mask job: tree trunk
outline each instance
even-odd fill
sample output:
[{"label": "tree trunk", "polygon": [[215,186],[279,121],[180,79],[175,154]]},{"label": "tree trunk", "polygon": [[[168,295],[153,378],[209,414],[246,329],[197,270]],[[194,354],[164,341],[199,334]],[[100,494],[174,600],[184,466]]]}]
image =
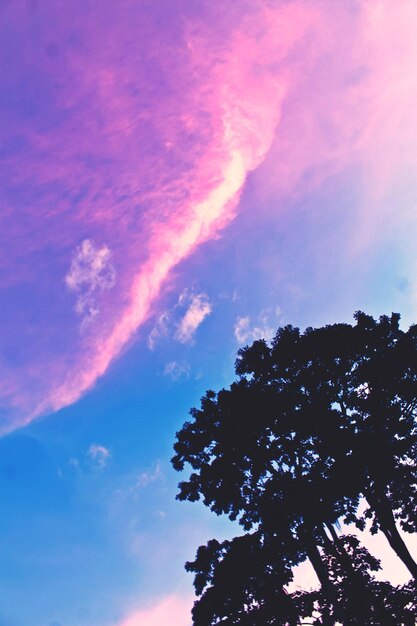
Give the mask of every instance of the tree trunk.
[{"label": "tree trunk", "polygon": [[417,564],[408,549],[397,528],[390,503],[384,491],[375,489],[373,493],[369,490],[365,494],[369,504],[374,511],[376,517],[382,531],[385,535],[391,547],[396,553],[410,572],[414,579],[417,581]]},{"label": "tree trunk", "polygon": [[[312,540],[310,532],[308,537],[305,537],[305,544],[308,557],[313,567],[321,585],[322,589],[328,600],[333,607],[333,613],[336,613],[337,609],[337,596],[334,588],[329,578],[327,569],[322,560],[321,555],[313,538]],[[336,620],[329,610],[328,614],[323,613],[322,618],[322,622],[323,626],[333,626],[336,624]]]}]

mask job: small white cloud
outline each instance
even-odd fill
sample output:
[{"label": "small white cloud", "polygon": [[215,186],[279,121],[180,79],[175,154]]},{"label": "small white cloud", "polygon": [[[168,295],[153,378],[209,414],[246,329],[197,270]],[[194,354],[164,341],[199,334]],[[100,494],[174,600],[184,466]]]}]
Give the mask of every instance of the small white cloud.
[{"label": "small white cloud", "polygon": [[93,464],[97,469],[104,469],[108,464],[111,458],[111,454],[109,449],[102,445],[93,443],[89,447],[87,453]]},{"label": "small white cloud", "polygon": [[157,319],[155,324],[148,336],[147,344],[150,350],[153,350],[157,342],[164,337],[172,336],[178,341],[184,344],[192,342],[196,331],[199,326],[203,321],[212,311],[212,306],[206,293],[195,294],[186,289],[180,295],[177,302],[172,308],[161,313]]},{"label": "small white cloud", "polygon": [[161,462],[157,461],[153,470],[143,472],[138,475],[134,489],[134,491],[144,488],[153,483],[159,480],[163,477],[163,474],[160,463]]},{"label": "small white cloud", "polygon": [[176,333],[175,334],[175,339],[182,343],[187,343],[191,342],[197,329],[203,321],[212,311],[212,307],[207,295],[203,293],[197,295],[193,294],[189,296],[190,300],[189,306],[185,314],[178,324]]},{"label": "small white cloud", "polygon": [[99,312],[99,307],[97,301],[98,294],[114,287],[116,274],[112,261],[112,254],[109,248],[104,244],[99,246],[89,239],[85,239],[76,249],[71,263],[69,271],[65,277],[65,282],[69,290],[73,292],[77,295],[75,310],[83,319],[83,324],[93,319]]},{"label": "small white cloud", "polygon": [[244,317],[238,317],[235,324],[234,329],[234,333],[236,340],[240,343],[246,343],[251,334],[250,321],[250,316]]},{"label": "small white cloud", "polygon": [[78,459],[76,458],[70,458],[68,462],[69,466],[73,468],[78,471],[80,468],[80,464]]},{"label": "small white cloud", "polygon": [[152,329],[148,336],[148,341],[147,341],[149,349],[153,350],[157,341],[161,338],[168,335],[169,330],[170,316],[170,312],[166,311],[160,314],[155,325]]},{"label": "small white cloud", "polygon": [[174,361],[170,361],[172,362],[167,363],[164,369],[164,375],[170,377],[174,381],[178,381],[181,377],[189,378],[190,372],[190,367],[188,363],[184,361],[180,362]]},{"label": "small white cloud", "polygon": [[[253,322],[252,321],[250,316],[240,317],[237,318],[234,328],[234,335],[239,344],[245,344],[259,339],[263,339],[269,341],[274,337],[277,329],[276,325],[278,322],[281,315],[281,308],[277,306],[273,313],[268,309],[263,310]],[[271,319],[274,317],[278,319]]]}]

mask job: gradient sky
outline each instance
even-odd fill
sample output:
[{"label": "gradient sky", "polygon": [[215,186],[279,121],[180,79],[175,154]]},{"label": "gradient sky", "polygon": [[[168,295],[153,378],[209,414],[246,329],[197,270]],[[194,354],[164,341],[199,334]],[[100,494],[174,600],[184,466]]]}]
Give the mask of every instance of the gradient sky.
[{"label": "gradient sky", "polygon": [[[174,436],[207,388],[217,389],[231,382],[236,349],[259,337],[271,338],[278,325],[290,323],[303,326],[350,320],[358,308],[374,315],[399,311],[406,326],[417,319],[417,180],[417,3],[413,0],[5,0],[0,3],[0,470],[0,626],[189,626],[193,579],[182,570],[200,543],[235,531],[198,505],[174,502],[178,477],[169,466]],[[394,577],[406,577],[394,560],[389,566]]]}]

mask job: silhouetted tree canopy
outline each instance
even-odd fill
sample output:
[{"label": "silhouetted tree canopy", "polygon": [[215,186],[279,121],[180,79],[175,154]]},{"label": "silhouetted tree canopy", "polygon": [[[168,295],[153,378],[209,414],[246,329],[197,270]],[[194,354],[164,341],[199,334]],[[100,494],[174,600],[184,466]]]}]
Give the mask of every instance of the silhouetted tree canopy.
[{"label": "silhouetted tree canopy", "polygon": [[[217,514],[226,514],[241,524],[246,534],[220,544],[214,540],[199,548],[195,561],[185,566],[194,573],[198,598],[193,611],[194,626],[234,625],[357,624],[416,624],[416,597],[417,566],[397,527],[410,534],[417,530],[417,325],[405,332],[399,328],[399,315],[383,316],[377,320],[358,311],[355,325],[338,324],[302,331],[291,326],[280,328],[270,346],[262,339],[239,351],[236,363],[237,380],[227,389],[207,392],[177,436],[173,466],[180,471],[189,464],[192,474],[179,485],[178,500],[200,500]],[[413,578],[408,585],[396,586],[376,580],[373,573],[381,566],[354,535],[341,535],[340,524],[354,524],[360,532],[369,520],[372,533],[382,532]],[[315,591],[289,592],[295,566],[309,559],[321,586]]]}]

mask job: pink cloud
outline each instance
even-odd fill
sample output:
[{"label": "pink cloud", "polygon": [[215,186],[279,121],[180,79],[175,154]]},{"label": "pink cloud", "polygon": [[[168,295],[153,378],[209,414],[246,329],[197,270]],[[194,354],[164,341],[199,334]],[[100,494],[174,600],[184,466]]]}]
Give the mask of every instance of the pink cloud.
[{"label": "pink cloud", "polygon": [[129,616],[117,624],[117,626],[161,626],[170,624],[170,626],[191,626],[192,621],[191,616],[192,600],[175,596],[170,596],[161,600],[156,604],[148,608],[135,611]]},{"label": "pink cloud", "polygon": [[[154,40],[153,26],[130,4],[130,14],[114,14],[110,32],[105,15],[81,11],[51,12],[42,44],[52,37],[65,42],[71,27],[77,29],[84,44],[64,47],[59,68],[39,62],[33,75],[52,89],[51,121],[39,113],[33,118],[12,121],[26,137],[26,148],[7,157],[8,182],[28,192],[18,209],[27,217],[16,222],[13,211],[5,212],[5,230],[15,234],[15,245],[2,260],[11,288],[22,289],[28,307],[11,324],[6,348],[14,357],[5,361],[2,378],[15,380],[18,391],[12,398],[12,411],[2,430],[7,431],[43,413],[66,406],[79,398],[106,370],[148,316],[171,269],[203,242],[217,235],[233,217],[247,174],[261,163],[272,141],[289,81],[289,69],[277,70],[273,64],[282,61],[309,23],[308,12],[296,7],[265,10],[255,4],[249,16],[243,10],[221,25],[216,9],[210,23],[183,15],[183,39],[178,42],[175,30],[162,50]],[[71,274],[71,260],[85,241],[105,242],[106,259],[111,257],[118,284],[111,289],[96,290],[87,332],[80,335],[69,292],[64,289],[64,278]],[[26,334],[28,347],[14,365],[16,341],[23,341]],[[29,63],[22,43],[23,67]],[[278,41],[275,35],[278,27],[285,33]],[[25,33],[25,18],[20,16],[23,37]],[[19,269],[13,275],[11,265]]]},{"label": "pink cloud", "polygon": [[[415,204],[400,193],[410,182],[404,182],[406,175],[412,180],[417,174],[417,126],[415,122],[415,103],[417,96],[417,79],[414,69],[417,63],[417,42],[413,34],[417,27],[417,7],[413,0],[405,0],[395,6],[387,0],[377,0],[367,3],[333,3],[331,17],[327,2],[316,3],[319,13],[315,35],[304,49],[305,55],[300,61],[299,74],[284,104],[281,122],[268,157],[256,175],[258,194],[276,203],[287,195],[302,197],[344,170],[351,171],[352,192],[358,196],[357,210],[350,223],[351,231],[346,233],[342,245],[352,257],[362,253],[377,239],[383,237],[388,228],[401,217],[407,228],[415,228]],[[394,190],[396,194],[394,208],[392,197]]]},{"label": "pink cloud", "polygon": [[[394,225],[402,222],[407,229],[417,227],[415,197],[410,204],[411,194],[407,194],[407,188],[417,176],[417,126],[415,122],[415,106],[417,95],[417,78],[415,69],[417,62],[417,41],[414,35],[417,28],[417,4],[411,0],[404,0],[395,8],[385,0],[367,4],[364,10],[363,29],[364,47],[371,70],[364,94],[368,104],[368,114],[364,132],[359,141],[360,156],[366,173],[365,191],[360,213],[358,217],[359,225],[354,251],[362,251],[373,241]],[[396,200],[391,199],[394,191]]]},{"label": "pink cloud", "polygon": [[[74,2],[64,7],[49,0],[30,15],[23,0],[17,0],[3,8],[14,35],[0,38],[0,56],[6,64],[0,136],[2,146],[0,232],[5,238],[0,255],[0,284],[5,288],[0,323],[2,329],[0,375],[5,417],[1,427],[4,433],[45,413],[71,404],[86,392],[130,343],[143,323],[154,311],[159,294],[173,268],[204,242],[219,235],[238,211],[239,197],[249,173],[255,170],[258,193],[275,197],[271,210],[277,211],[277,194],[303,194],[343,168],[357,168],[355,183],[363,198],[351,236],[351,251],[366,246],[390,211],[381,197],[406,170],[416,171],[416,131],[413,123],[417,88],[415,77],[417,10],[414,0],[393,4],[386,0],[358,4],[317,2],[272,3],[257,1],[244,5],[209,2],[200,18],[185,4],[157,3],[150,12],[139,2],[127,1],[122,9],[97,10],[95,2]],[[71,275],[71,264],[86,240],[111,263],[111,288],[86,287],[81,294],[65,287],[65,276]],[[91,313],[82,330],[75,307]]]}]

